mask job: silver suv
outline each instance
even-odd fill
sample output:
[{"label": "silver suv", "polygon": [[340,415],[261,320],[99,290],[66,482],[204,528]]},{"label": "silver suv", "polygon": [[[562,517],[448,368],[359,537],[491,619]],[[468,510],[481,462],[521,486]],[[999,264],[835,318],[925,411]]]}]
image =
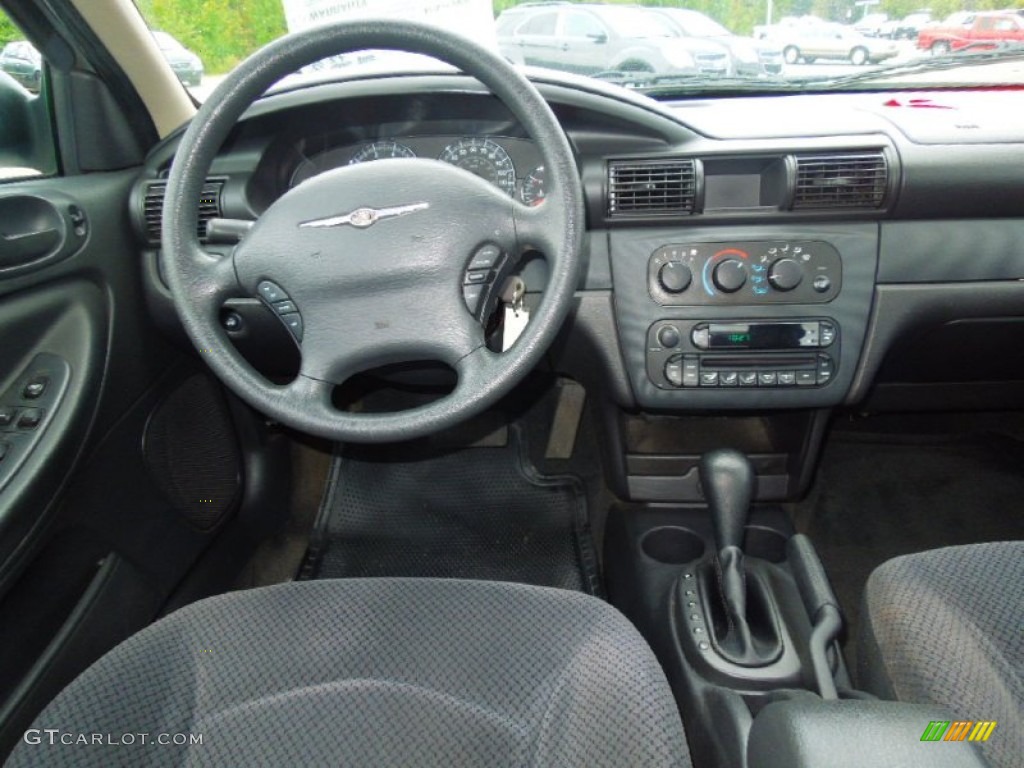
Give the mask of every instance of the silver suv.
[{"label": "silver suv", "polygon": [[725,75],[729,68],[729,52],[718,43],[692,38],[680,38],[664,20],[639,8],[608,5],[543,2],[519,5],[503,12],[497,19],[498,42],[503,55],[512,62],[608,78],[644,76],[647,80],[704,75]]}]

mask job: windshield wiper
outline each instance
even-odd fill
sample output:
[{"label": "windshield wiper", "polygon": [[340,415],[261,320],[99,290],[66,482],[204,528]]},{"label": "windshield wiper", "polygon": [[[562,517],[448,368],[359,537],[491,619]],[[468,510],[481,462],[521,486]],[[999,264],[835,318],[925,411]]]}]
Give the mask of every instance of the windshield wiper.
[{"label": "windshield wiper", "polygon": [[758,77],[740,77],[721,75],[696,74],[690,75],[660,75],[649,73],[607,71],[592,76],[603,80],[636,90],[652,97],[670,97],[712,92],[745,92],[787,87],[786,81],[778,76]]},{"label": "windshield wiper", "polygon": [[[1024,58],[1024,43],[1016,41],[979,41],[970,44],[954,53],[883,66],[878,68],[847,75],[834,76],[822,78],[793,78],[788,81],[792,87],[810,86],[827,89],[845,87],[849,85],[890,79],[895,76],[906,75],[984,65],[1000,61],[1009,61]],[[970,50],[983,47],[985,50]]]}]

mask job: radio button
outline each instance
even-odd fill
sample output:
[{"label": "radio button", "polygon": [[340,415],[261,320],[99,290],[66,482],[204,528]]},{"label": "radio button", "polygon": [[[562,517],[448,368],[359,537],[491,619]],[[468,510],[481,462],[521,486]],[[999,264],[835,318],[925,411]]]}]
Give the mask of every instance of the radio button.
[{"label": "radio button", "polygon": [[743,371],[738,374],[739,385],[742,387],[753,387],[758,385],[758,373],[755,371]]},{"label": "radio button", "polygon": [[798,386],[816,386],[816,372],[813,370],[800,370],[796,372],[796,382]]},{"label": "radio button", "polygon": [[725,387],[730,387],[737,386],[739,377],[738,371],[722,371],[719,375],[719,385]]},{"label": "radio button", "polygon": [[796,382],[796,373],[792,371],[780,372],[778,374],[778,386],[795,386]]},{"label": "radio button", "polygon": [[708,372],[702,372],[700,375],[700,383],[702,387],[713,387],[718,386],[719,380],[719,373],[716,371],[712,371]]},{"label": "radio button", "polygon": [[657,337],[659,344],[663,347],[671,349],[677,347],[681,340],[679,330],[674,326],[663,326],[658,332]]},{"label": "radio button", "polygon": [[729,293],[733,293],[739,290],[746,283],[747,275],[744,265],[738,259],[726,259],[717,265],[714,270],[713,277],[714,282],[717,287],[724,292]]},{"label": "radio button", "polygon": [[766,387],[774,387],[777,383],[777,373],[773,371],[768,372],[766,371],[758,372],[758,380],[759,386]]},{"label": "radio button", "polygon": [[681,358],[676,357],[669,360],[666,364],[664,370],[664,374],[667,381],[675,387],[683,387],[683,366]]},{"label": "radio button", "polygon": [[708,349],[710,346],[710,330],[708,326],[698,326],[691,332],[691,338],[694,346],[700,349]]},{"label": "radio button", "polygon": [[670,261],[662,266],[658,273],[658,282],[662,289],[671,294],[676,294],[684,292],[689,286],[692,280],[692,273],[688,266],[682,263]]},{"label": "radio button", "polygon": [[688,387],[697,387],[700,383],[700,369],[699,358],[695,356],[687,356],[683,358],[683,386]]},{"label": "radio button", "polygon": [[834,342],[836,334],[835,326],[831,322],[825,321],[821,321],[819,327],[819,343],[821,347],[825,347],[829,346]]}]

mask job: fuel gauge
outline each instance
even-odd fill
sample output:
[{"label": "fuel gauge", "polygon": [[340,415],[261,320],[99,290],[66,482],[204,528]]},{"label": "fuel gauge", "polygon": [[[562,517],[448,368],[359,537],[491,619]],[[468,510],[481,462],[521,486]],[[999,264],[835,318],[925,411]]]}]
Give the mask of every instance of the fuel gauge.
[{"label": "fuel gauge", "polygon": [[541,205],[543,203],[547,193],[545,178],[545,170],[543,165],[536,168],[532,171],[523,179],[520,189],[520,200],[527,205],[534,207]]}]

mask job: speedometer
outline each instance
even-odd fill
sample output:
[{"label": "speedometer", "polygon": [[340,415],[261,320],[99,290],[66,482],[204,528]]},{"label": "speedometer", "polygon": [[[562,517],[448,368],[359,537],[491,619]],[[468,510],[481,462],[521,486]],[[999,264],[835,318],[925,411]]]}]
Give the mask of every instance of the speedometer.
[{"label": "speedometer", "polygon": [[488,181],[504,191],[511,197],[516,192],[516,178],[514,165],[507,151],[493,140],[480,138],[466,138],[448,145],[439,156],[440,160],[464,169]]},{"label": "speedometer", "polygon": [[394,141],[382,140],[363,145],[349,160],[349,164],[358,164],[364,162],[386,159],[405,158],[413,158],[417,155],[408,147]]}]

